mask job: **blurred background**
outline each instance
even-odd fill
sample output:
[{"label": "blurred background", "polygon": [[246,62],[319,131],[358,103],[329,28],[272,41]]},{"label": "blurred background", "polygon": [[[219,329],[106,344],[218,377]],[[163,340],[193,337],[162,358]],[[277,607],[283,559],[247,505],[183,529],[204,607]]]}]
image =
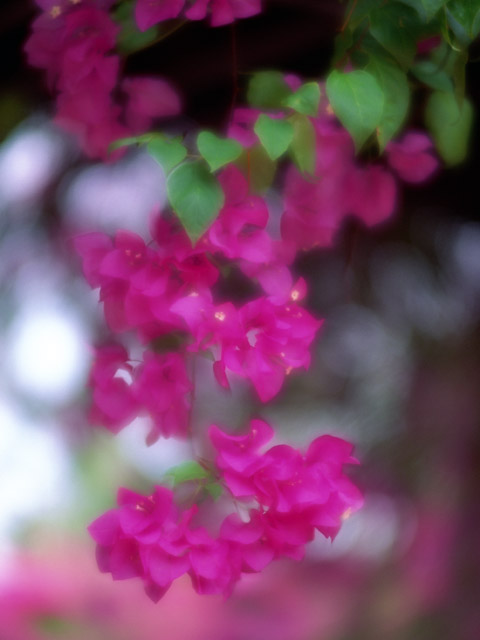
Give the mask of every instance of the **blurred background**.
[{"label": "blurred background", "polygon": [[[325,432],[354,441],[361,465],[353,475],[366,494],[365,508],[347,521],[333,544],[320,538],[310,546],[304,563],[277,563],[259,575],[243,579],[231,600],[195,595],[188,580],[179,580],[157,606],[145,598],[140,582],[116,583],[98,571],[85,525],[114,504],[117,486],[154,485],[167,469],[187,456],[183,444],[164,439],[146,449],[142,424],[129,425],[117,438],[87,425],[88,392],[86,388],[92,345],[107,335],[96,295],[86,286],[68,241],[77,231],[99,229],[113,233],[119,226],[146,234],[152,206],[165,198],[162,171],[148,156],[133,152],[112,166],[85,162],[74,141],[51,124],[52,102],[41,74],[26,66],[22,47],[37,9],[28,0],[3,0],[0,10],[0,360],[0,640],[51,639],[184,640],[479,640],[480,549],[478,543],[480,517],[480,224],[477,216],[478,126],[466,165],[441,173],[427,185],[402,190],[396,217],[380,228],[367,230],[355,220],[346,221],[333,248],[302,254],[294,268],[310,282],[309,307],[327,321],[308,373],[290,377],[284,394],[262,411],[288,441],[300,445]],[[127,58],[129,72],[157,72],[171,79],[185,97],[184,125],[220,126],[228,114],[232,91],[232,40],[236,42],[239,76],[257,68],[277,68],[318,79],[327,69],[343,7],[333,0],[270,0],[262,16],[210,31],[203,24],[188,24],[166,42]],[[199,394],[199,420],[222,419],[256,410],[249,395],[215,396],[214,387],[206,385]],[[478,109],[480,102],[479,65],[468,66],[467,89]],[[414,106],[411,117],[413,125],[421,125]]]}]

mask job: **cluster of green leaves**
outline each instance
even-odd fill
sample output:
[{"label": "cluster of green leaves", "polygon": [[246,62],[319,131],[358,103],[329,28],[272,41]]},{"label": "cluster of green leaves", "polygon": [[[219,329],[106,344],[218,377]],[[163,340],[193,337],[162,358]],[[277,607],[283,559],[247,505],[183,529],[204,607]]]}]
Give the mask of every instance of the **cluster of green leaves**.
[{"label": "cluster of green leaves", "polygon": [[[346,10],[346,20],[341,33],[337,38],[333,63],[335,68],[328,76],[326,87],[328,98],[336,115],[351,134],[358,149],[375,141],[381,152],[390,140],[400,132],[408,116],[413,89],[420,87],[429,93],[425,110],[425,124],[432,134],[439,153],[447,164],[452,165],[462,162],[466,155],[472,120],[472,106],[465,94],[465,66],[468,60],[468,47],[480,32],[480,0],[349,0]],[[436,37],[440,39],[427,55],[418,53],[417,43]]]},{"label": "cluster of green leaves", "polygon": [[275,162],[286,153],[297,166],[302,173],[313,173],[315,164],[315,132],[309,117],[317,116],[321,94],[318,82],[307,82],[294,91],[289,87],[281,73],[277,71],[262,71],[253,75],[248,88],[247,99],[250,106],[271,112],[260,114],[254,126],[254,130],[258,137],[261,145],[271,161]]},{"label": "cluster of green leaves", "polygon": [[261,191],[270,185],[274,177],[277,161],[288,152],[289,156],[303,173],[313,173],[315,162],[315,132],[309,117],[317,114],[320,100],[320,89],[318,83],[312,82],[304,84],[296,92],[290,89],[279,72],[260,72],[252,77],[248,90],[248,98],[252,106],[270,110],[270,114],[261,113],[253,128],[260,142],[247,151],[235,140],[219,136],[211,131],[201,131],[196,138],[194,151],[189,151],[182,136],[172,137],[156,132],[118,140],[111,146],[111,150],[130,145],[144,145],[147,151],[162,167],[166,176],[167,200],[194,244],[215,220],[224,203],[224,195],[215,173],[230,163],[237,163],[252,180],[252,188],[256,191]]}]

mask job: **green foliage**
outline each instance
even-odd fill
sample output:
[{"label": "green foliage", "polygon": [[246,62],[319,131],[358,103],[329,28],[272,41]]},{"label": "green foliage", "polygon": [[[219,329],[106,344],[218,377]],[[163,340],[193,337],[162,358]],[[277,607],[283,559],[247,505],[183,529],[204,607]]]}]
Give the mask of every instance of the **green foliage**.
[{"label": "green foliage", "polygon": [[265,114],[261,114],[255,123],[254,130],[267,153],[272,160],[276,160],[285,153],[293,140],[294,132],[292,124],[286,120],[280,119],[272,118]]},{"label": "green foliage", "polygon": [[296,165],[302,173],[306,173],[313,174],[315,169],[316,149],[316,141],[315,130],[311,122],[307,116],[300,114],[296,114],[289,119],[293,127],[294,133],[290,147],[290,151],[292,158]]},{"label": "green foliage", "polygon": [[110,146],[108,151],[112,152],[115,150],[126,146],[141,145],[146,145],[147,151],[162,167],[166,175],[187,156],[187,150],[181,141],[181,137],[169,138],[163,134],[154,132],[115,140]]},{"label": "green foliage", "polygon": [[370,22],[370,33],[393,57],[405,71],[410,67],[416,52],[416,36],[415,21],[412,16],[413,11],[405,6],[395,2],[388,2],[372,11],[369,16]]},{"label": "green foliage", "polygon": [[109,152],[112,152],[118,149],[126,146],[130,146],[137,145],[149,142],[153,138],[155,134],[151,133],[147,133],[142,135],[122,138],[116,140],[110,144],[109,148]]},{"label": "green foliage", "polygon": [[[326,93],[334,113],[353,138],[357,153],[367,143],[376,143],[382,153],[389,141],[400,133],[407,119],[414,90],[419,87],[428,94],[422,102],[426,104],[425,119],[441,155],[447,165],[459,164],[466,156],[473,115],[471,103],[465,99],[465,68],[468,61],[468,47],[480,31],[480,0],[349,0],[345,12],[346,20],[335,43],[334,66],[326,80]],[[310,118],[317,116],[322,90],[317,82],[307,82],[292,92],[281,71],[271,70],[253,74],[247,87],[247,100],[253,108],[278,111],[278,118],[266,113],[260,114],[253,128],[260,142],[246,150],[237,142],[204,130],[198,134],[196,144],[201,159],[193,161],[181,137],[171,138],[159,133],[150,133],[119,140],[111,145],[111,150],[134,144],[146,145],[147,150],[161,165],[167,175],[167,194],[172,207],[193,242],[197,241],[216,218],[224,202],[223,192],[213,173],[232,162],[240,167],[254,192],[262,192],[269,188],[275,177],[278,162],[286,153],[304,175],[314,175],[316,154],[316,133]],[[129,0],[118,6],[116,17],[122,28],[122,38],[133,38],[125,49],[141,47],[133,20],[133,2]],[[433,36],[439,37],[441,42],[426,53],[417,53],[418,43]]]},{"label": "green foliage", "polygon": [[345,73],[334,70],[328,76],[326,86],[327,96],[338,118],[353,137],[357,152],[381,122],[384,108],[384,94],[377,81],[371,73],[361,70]]},{"label": "green foliage", "polygon": [[115,11],[113,16],[115,21],[120,25],[120,31],[117,40],[117,46],[120,52],[127,55],[151,45],[157,38],[159,33],[159,28],[155,26],[143,32],[138,29],[134,16],[134,1],[129,1],[120,3]]},{"label": "green foliage", "polygon": [[205,490],[215,501],[219,499],[223,492],[223,488],[222,487],[219,483],[215,482],[212,482],[205,485]]},{"label": "green foliage", "polygon": [[208,471],[197,462],[193,460],[189,460],[169,469],[165,474],[165,477],[171,482],[174,487],[183,483],[207,478],[209,475]]},{"label": "green foliage", "polygon": [[[448,164],[457,164],[466,154],[465,135],[471,121],[470,106],[463,108],[465,89],[465,69],[468,62],[468,47],[480,32],[480,0],[389,0],[382,2],[375,0],[350,0],[345,11],[346,20],[336,41],[333,63],[338,69],[331,73],[327,81],[327,94],[336,115],[353,136],[358,151],[375,129],[380,151],[384,149],[389,140],[399,133],[407,118],[412,92],[421,83],[426,90],[435,92],[427,102],[427,120],[441,154]],[[441,40],[427,53],[417,51],[417,44],[434,36]],[[382,113],[374,105],[380,99],[380,93],[383,97]],[[341,71],[347,65],[353,66],[354,71],[346,74]],[[447,117],[449,123],[441,127],[441,117]],[[356,75],[364,71],[370,76]]]},{"label": "green foliage", "polygon": [[399,0],[400,2],[411,7],[417,11],[419,15],[425,22],[429,22],[439,11],[445,4],[447,0]]},{"label": "green foliage", "polygon": [[473,119],[473,107],[469,100],[465,99],[460,107],[453,94],[437,91],[432,94],[427,104],[425,116],[426,123],[434,139],[438,151],[446,164],[452,166],[463,162],[468,152],[468,145]]},{"label": "green foliage", "polygon": [[167,180],[167,195],[171,205],[193,243],[199,239],[215,219],[224,203],[224,194],[218,182],[201,160],[193,162],[186,162],[180,165],[171,172]]},{"label": "green foliage", "polygon": [[376,128],[378,141],[380,150],[383,151],[386,145],[400,130],[406,118],[409,106],[410,91],[406,75],[395,63],[391,62],[385,57],[376,57],[372,56],[366,67],[366,71],[370,73],[376,80],[384,95],[384,103],[381,118]]},{"label": "green foliage", "polygon": [[278,71],[263,71],[254,74],[248,86],[247,97],[248,102],[251,106],[259,108],[270,109],[282,108],[284,102],[291,93],[291,90],[286,83],[282,73]]},{"label": "green foliage", "polygon": [[317,116],[321,94],[320,88],[317,82],[310,82],[303,85],[294,93],[290,95],[284,100],[284,104],[298,112],[310,116]]},{"label": "green foliage", "polygon": [[43,613],[36,618],[32,620],[32,624],[36,631],[40,633],[42,638],[66,638],[91,637],[91,633],[95,631],[87,627],[83,621],[75,620],[73,614],[71,619],[58,615]]},{"label": "green foliage", "polygon": [[201,131],[197,138],[197,148],[208,164],[211,170],[215,171],[223,166],[236,160],[242,153],[242,146],[234,140],[227,139],[223,139],[208,131]]},{"label": "green foliage", "polygon": [[446,6],[446,12],[448,24],[459,43],[463,46],[468,46],[473,39],[480,33],[480,0],[449,0]]},{"label": "green foliage", "polygon": [[147,151],[162,167],[166,175],[176,166],[184,160],[187,155],[187,150],[181,142],[179,137],[170,139],[166,137],[155,135],[147,142]]},{"label": "green foliage", "polygon": [[451,78],[445,70],[432,60],[421,60],[412,67],[412,74],[425,85],[435,90],[445,91],[446,92],[453,91],[453,83]]},{"label": "green foliage", "polygon": [[271,159],[265,150],[260,144],[245,151],[236,163],[246,176],[248,177],[251,188],[255,191],[261,193],[267,190],[271,185],[275,176],[277,163]]}]

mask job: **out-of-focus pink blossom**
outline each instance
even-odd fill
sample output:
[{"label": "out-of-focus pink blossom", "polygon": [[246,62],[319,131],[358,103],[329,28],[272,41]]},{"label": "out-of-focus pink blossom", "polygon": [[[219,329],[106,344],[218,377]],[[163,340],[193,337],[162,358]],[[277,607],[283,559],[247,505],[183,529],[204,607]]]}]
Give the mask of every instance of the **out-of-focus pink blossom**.
[{"label": "out-of-focus pink blossom", "polygon": [[145,77],[132,77],[124,79],[121,86],[123,91],[127,94],[128,100],[125,112],[126,123],[133,132],[149,130],[153,119],[178,115],[181,110],[181,103],[178,94],[168,82],[161,79]]},{"label": "out-of-focus pink blossom", "polygon": [[389,164],[396,172],[402,180],[412,183],[419,183],[429,179],[439,166],[439,160],[434,154],[434,149],[433,144],[429,136],[422,132],[410,131],[399,141],[393,141],[388,144],[386,150]]},{"label": "out-of-focus pink blossom", "polygon": [[109,158],[109,147],[113,140],[145,131],[151,126],[152,119],[175,115],[180,109],[178,97],[168,83],[159,79],[136,78],[124,81],[123,88],[129,96],[125,109],[115,102],[113,93],[119,81],[119,57],[112,54],[120,27],[110,18],[108,10],[113,3],[88,0],[80,2],[62,1],[52,4],[46,0],[40,3],[45,12],[32,23],[32,33],[24,47],[31,65],[45,69],[50,87],[58,92],[56,122],[77,137],[85,153],[90,157]]},{"label": "out-of-focus pink blossom", "polygon": [[433,49],[440,45],[442,41],[441,35],[435,35],[430,37],[423,39],[417,42],[417,53],[421,55],[427,54]]},{"label": "out-of-focus pink blossom", "polygon": [[236,18],[248,18],[261,12],[261,0],[194,0],[193,5],[185,13],[186,17],[192,20],[201,20],[205,18],[208,12],[210,13],[210,22],[212,26],[219,26],[233,22]]},{"label": "out-of-focus pink blossom", "polygon": [[395,181],[391,173],[380,166],[370,166],[363,168],[356,168],[351,170],[345,184],[348,196],[347,211],[355,215],[363,221],[366,225],[371,226],[378,224],[386,220],[394,213],[396,201],[397,189]]},{"label": "out-of-focus pink blossom", "polygon": [[177,17],[183,8],[184,0],[137,0],[135,7],[135,19],[138,26],[141,31],[145,31],[157,23]]}]

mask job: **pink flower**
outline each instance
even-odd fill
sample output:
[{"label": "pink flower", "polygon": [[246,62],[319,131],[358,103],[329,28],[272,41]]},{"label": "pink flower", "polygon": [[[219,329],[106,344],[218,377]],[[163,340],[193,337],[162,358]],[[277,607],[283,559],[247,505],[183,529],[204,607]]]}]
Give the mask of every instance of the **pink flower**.
[{"label": "pink flower", "polygon": [[438,158],[434,156],[434,148],[431,139],[425,134],[421,132],[409,131],[405,135],[400,142],[393,141],[388,144],[386,150],[389,164],[395,170],[402,180],[413,183],[419,183],[424,181],[430,177],[439,166]]},{"label": "pink flower", "polygon": [[234,584],[240,576],[240,572],[230,556],[231,551],[228,542],[219,538],[215,539],[203,528],[198,528],[186,532],[186,537],[190,544],[189,560],[190,564],[189,574],[194,588],[199,594],[219,594],[230,595]]},{"label": "pink flower", "polygon": [[190,568],[186,552],[189,546],[184,534],[196,509],[195,507],[180,514],[173,502],[173,492],[163,487],[156,487],[154,495],[146,498],[127,489],[120,489],[118,495],[119,509],[109,511],[92,523],[89,527],[89,532],[97,543],[97,561],[102,572],[110,572],[115,580],[137,576],[142,577],[146,584],[147,593],[156,600],[167,591],[173,580],[185,573]]},{"label": "pink flower", "polygon": [[169,117],[179,114],[181,110],[181,104],[178,94],[167,81],[161,79],[144,77],[133,77],[122,80],[122,90],[128,95],[128,101],[125,112],[126,123],[132,131],[144,131],[150,129],[153,119]]},{"label": "pink flower", "polygon": [[132,375],[133,368],[128,363],[128,355],[125,349],[120,345],[112,344],[97,349],[90,376],[90,385],[93,391],[92,396],[92,406],[90,412],[90,418],[91,422],[102,425],[115,433],[131,422],[137,414],[138,406],[130,385],[127,381]]},{"label": "pink flower", "polygon": [[[252,301],[237,310],[231,303],[216,306],[200,303],[200,309],[196,306],[197,302],[189,298],[180,299],[170,308],[185,320],[195,337],[195,344],[191,346],[192,350],[213,349],[217,354],[214,370],[218,383],[227,388],[229,387],[226,370],[251,380],[262,402],[266,402],[272,398],[280,391],[286,375],[290,374],[293,369],[301,367],[307,369],[310,364],[309,347],[322,323],[316,320],[306,311],[294,303],[282,306],[276,305],[267,298],[263,297]],[[192,313],[198,309],[199,313]]]},{"label": "pink flower", "polygon": [[167,437],[186,437],[189,430],[189,416],[191,405],[190,394],[193,387],[186,370],[184,358],[179,353],[170,353],[162,355],[146,351],[144,355],[144,362],[136,372],[133,390],[136,399],[140,407],[150,415],[153,421],[153,425],[147,440],[148,445],[154,443],[160,436]]},{"label": "pink flower", "polygon": [[90,385],[92,389],[92,407],[90,413],[90,420],[107,428],[115,433],[128,424],[139,414],[148,414],[152,420],[152,427],[147,439],[147,444],[153,444],[160,436],[184,438],[188,433],[192,384],[187,374],[184,359],[179,353],[168,353],[163,356],[146,350],[142,365],[134,367],[128,362],[128,354],[121,345],[112,344],[97,349],[90,377]]},{"label": "pink flower", "polygon": [[219,26],[233,22],[236,18],[248,18],[261,12],[261,0],[194,0],[193,6],[185,12],[186,17],[192,20],[201,20],[205,18],[209,10],[210,12],[210,21],[212,26]]},{"label": "pink flower", "polygon": [[113,244],[112,239],[100,232],[93,232],[76,236],[73,240],[73,245],[75,250],[82,260],[82,267],[85,278],[92,288],[100,287],[103,282],[103,278],[100,273],[100,264],[108,253],[112,250]]},{"label": "pink flower", "polygon": [[379,224],[389,218],[395,211],[397,188],[393,175],[380,166],[370,166],[363,168],[356,168],[351,170],[344,186],[348,195],[347,211],[356,215],[368,226]]},{"label": "pink flower", "polygon": [[275,559],[275,550],[265,534],[266,530],[265,521],[260,512],[252,509],[250,512],[250,519],[247,523],[241,520],[238,514],[232,514],[226,517],[222,523],[220,531],[220,537],[225,540],[229,541],[231,545],[231,555],[236,554],[238,562],[242,571],[248,573],[261,571]]},{"label": "pink flower", "polygon": [[349,197],[346,182],[353,168],[354,148],[349,134],[326,116],[312,120],[315,127],[317,144],[315,177],[307,179],[293,166],[288,169],[284,191],[284,212],[281,222],[282,238],[287,241],[294,242],[298,248],[308,249],[317,246],[327,246],[331,244],[335,235],[344,219],[349,212]]},{"label": "pink flower", "polygon": [[89,532],[97,544],[97,559],[100,570],[111,573],[116,580],[138,576],[143,579],[147,594],[156,601],[165,593],[175,579],[186,573],[191,576],[193,586],[198,593],[222,593],[229,594],[240,573],[230,558],[230,544],[221,538],[215,539],[203,528],[191,528],[191,519],[197,511],[196,506],[181,512],[174,503],[172,490],[157,486],[153,495],[145,497],[126,489],[120,489],[118,495],[118,509],[108,511],[90,525]]},{"label": "pink flower", "polygon": [[361,507],[363,500],[361,493],[343,472],[343,465],[357,462],[351,456],[352,446],[344,440],[330,436],[322,436],[314,441],[305,454],[287,445],[277,445],[262,453],[258,449],[272,438],[271,427],[262,421],[251,421],[249,433],[245,436],[228,436],[213,424],[209,431],[210,438],[218,453],[216,461],[226,485],[236,498],[248,500],[255,499],[261,506],[267,509],[266,518],[270,533],[279,545],[285,544],[297,548],[313,538],[313,530],[317,529],[326,536],[334,537],[340,528],[342,519]]},{"label": "pink flower", "polygon": [[243,107],[235,108],[228,130],[228,136],[241,144],[244,148],[249,148],[258,143],[258,138],[253,129],[258,117],[262,112],[258,109]]},{"label": "pink flower", "polygon": [[208,240],[215,250],[219,250],[230,259],[239,259],[258,264],[269,263],[272,257],[272,240],[264,229],[268,221],[269,213],[266,203],[261,197],[249,195],[247,181],[239,169],[231,165],[220,174],[219,180],[225,194],[225,203],[217,219],[208,231]]},{"label": "pink flower", "polygon": [[238,320],[242,329],[242,340],[231,340],[228,335],[222,336],[222,326],[230,322],[230,315],[226,315],[224,319],[221,310],[214,313],[215,320],[221,325],[218,329],[221,347],[221,359],[222,367],[251,380],[262,402],[267,402],[279,392],[286,376],[294,369],[300,367],[307,369],[310,363],[309,347],[322,323],[316,320],[306,311],[294,303],[284,306],[277,306],[264,297],[245,304],[238,312]]},{"label": "pink flower", "polygon": [[417,42],[417,53],[421,55],[427,54],[433,49],[439,46],[442,41],[442,37],[439,35],[435,35],[423,39]]},{"label": "pink flower", "polygon": [[137,0],[135,7],[135,19],[140,30],[145,31],[156,24],[165,20],[176,18],[182,10],[184,4],[184,0]]},{"label": "pink flower", "polygon": [[68,13],[65,18],[65,25],[62,31],[62,44],[64,51],[68,50],[69,54],[76,57],[80,61],[90,53],[104,54],[115,47],[119,27],[114,23],[107,12],[93,6],[83,6],[76,10]]},{"label": "pink flower", "polygon": [[104,305],[105,317],[110,328],[117,333],[135,328],[146,341],[174,330],[184,328],[184,323],[171,308],[178,300],[201,295],[203,300],[208,297],[208,290],[218,277],[218,271],[203,254],[202,249],[192,249],[184,232],[177,234],[173,233],[169,225],[159,225],[154,234],[158,234],[161,227],[166,235],[157,237],[163,244],[156,250],[147,246],[141,237],[131,232],[119,231],[116,235],[114,242],[102,234],[86,234],[75,239],[74,244],[83,260],[84,272],[91,286],[100,288],[100,298]]},{"label": "pink flower", "polygon": [[224,432],[215,425],[211,425],[209,429],[209,436],[212,443],[218,452],[216,463],[219,468],[223,470],[231,469],[235,471],[242,472],[256,463],[258,456],[258,450],[273,438],[274,432],[270,425],[263,420],[255,419],[250,422],[250,431],[245,435],[231,435]]}]

